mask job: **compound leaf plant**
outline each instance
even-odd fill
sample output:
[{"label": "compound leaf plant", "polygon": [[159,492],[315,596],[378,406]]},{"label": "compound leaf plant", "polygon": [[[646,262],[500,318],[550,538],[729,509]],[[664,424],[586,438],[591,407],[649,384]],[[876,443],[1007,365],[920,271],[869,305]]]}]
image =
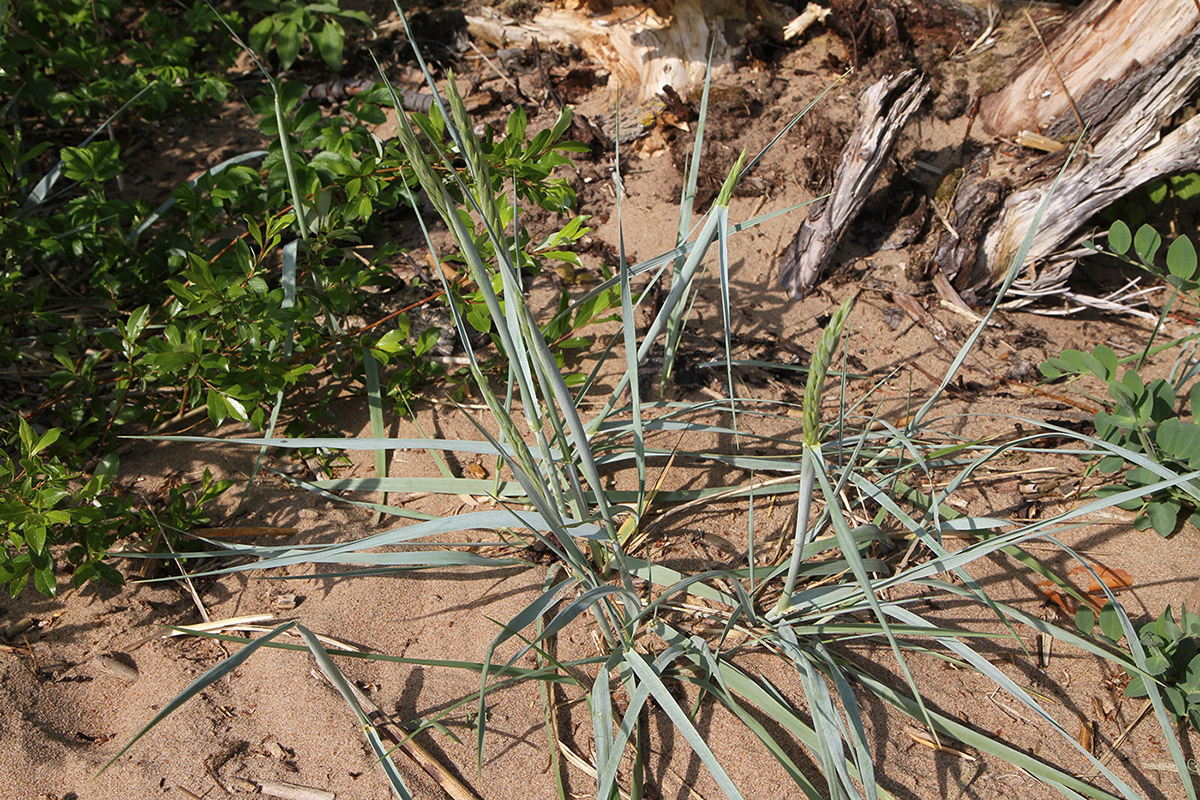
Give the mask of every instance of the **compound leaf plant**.
[{"label": "compound leaf plant", "polygon": [[[1050,379],[1090,375],[1105,385],[1107,398],[1091,398],[1104,407],[1095,414],[1095,432],[1100,439],[1183,475],[1200,470],[1200,426],[1196,422],[1200,404],[1200,384],[1195,383],[1200,363],[1195,357],[1197,338],[1193,336],[1161,346],[1156,350],[1179,349],[1179,356],[1169,377],[1146,380],[1140,371],[1175,300],[1180,294],[1200,302],[1196,250],[1186,234],[1176,237],[1165,252],[1165,268],[1155,263],[1163,240],[1154,228],[1144,224],[1133,234],[1125,223],[1117,220],[1108,231],[1106,250],[1094,244],[1092,248],[1145,270],[1165,281],[1175,290],[1142,352],[1121,360],[1109,346],[1100,344],[1090,352],[1069,349],[1040,365],[1041,374]],[[1192,480],[1149,494],[1122,500],[1119,507],[1136,512],[1134,527],[1140,530],[1151,528],[1164,537],[1173,535],[1186,518],[1200,526],[1200,483]],[[1106,482],[1095,491],[1099,496],[1110,497],[1161,482],[1161,472],[1134,464],[1124,455],[1100,453],[1096,456],[1093,469],[1102,474],[1122,473],[1120,480]]]}]

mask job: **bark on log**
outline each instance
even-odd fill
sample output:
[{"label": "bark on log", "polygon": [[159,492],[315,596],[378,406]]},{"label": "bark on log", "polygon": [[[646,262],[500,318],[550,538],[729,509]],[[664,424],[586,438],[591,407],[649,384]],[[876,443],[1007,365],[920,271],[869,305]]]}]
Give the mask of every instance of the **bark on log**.
[{"label": "bark on log", "polygon": [[[1141,186],[1159,177],[1200,169],[1200,117],[1194,117],[1165,135],[1173,116],[1195,98],[1200,87],[1200,28],[1196,27],[1197,9],[1192,0],[1094,0],[1076,11],[1050,42],[1050,60],[1044,54],[1027,62],[1010,81],[1009,86],[981,104],[981,114],[994,130],[1005,133],[1036,126],[1053,136],[1079,130],[1075,115],[1049,64],[1054,60],[1081,116],[1089,125],[1086,139],[1067,170],[1058,177],[1069,150],[1022,159],[1004,166],[991,149],[978,155],[964,171],[951,213],[956,232],[943,234],[934,256],[935,264],[962,290],[1000,282],[1007,272],[1048,190],[1058,181],[1026,263],[1046,257],[1063,244],[1096,213]],[[1162,7],[1168,8],[1172,16],[1156,19]]]},{"label": "bark on log", "polygon": [[779,283],[794,296],[802,297],[812,288],[832,258],[840,241],[858,214],[873,188],[876,178],[892,150],[900,131],[917,110],[929,91],[928,83],[912,69],[896,76],[886,76],[864,91],[860,101],[860,121],[842,152],[834,177],[831,193],[828,197],[812,205],[808,216],[779,260]]}]

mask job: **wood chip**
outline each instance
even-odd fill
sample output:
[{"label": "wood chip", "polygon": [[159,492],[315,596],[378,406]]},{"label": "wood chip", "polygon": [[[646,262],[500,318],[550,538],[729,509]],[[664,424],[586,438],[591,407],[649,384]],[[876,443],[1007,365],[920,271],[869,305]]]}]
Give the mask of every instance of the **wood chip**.
[{"label": "wood chip", "polygon": [[107,655],[98,655],[94,657],[93,662],[104,671],[122,678],[130,682],[138,680],[139,672],[135,667],[125,663],[117,658]]},{"label": "wood chip", "polygon": [[280,594],[271,599],[272,605],[279,609],[284,610],[294,609],[298,603],[297,594],[288,592]]},{"label": "wood chip", "polygon": [[336,795],[332,792],[319,789],[270,780],[261,780],[256,782],[262,794],[268,796],[282,798],[286,800],[335,800]]},{"label": "wood chip", "polygon": [[8,625],[4,633],[5,638],[12,640],[14,639],[34,626],[35,621],[32,617],[26,616]]},{"label": "wood chip", "polygon": [[1094,753],[1095,731],[1095,723],[1088,720],[1081,721],[1080,730],[1077,740],[1080,745],[1087,753]]},{"label": "wood chip", "polygon": [[1065,146],[1062,142],[1032,131],[1026,130],[1022,130],[1016,135],[1015,140],[1017,144],[1023,147],[1049,153],[1062,150]]}]

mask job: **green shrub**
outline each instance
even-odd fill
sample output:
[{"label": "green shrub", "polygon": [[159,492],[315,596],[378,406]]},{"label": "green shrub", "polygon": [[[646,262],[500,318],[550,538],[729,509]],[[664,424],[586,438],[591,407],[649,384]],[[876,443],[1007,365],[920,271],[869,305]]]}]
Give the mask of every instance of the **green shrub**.
[{"label": "green shrub", "polygon": [[[300,433],[341,388],[365,381],[362,352],[387,366],[387,393],[402,407],[427,382],[448,372],[429,350],[443,332],[426,329],[401,312],[389,326],[351,324],[368,302],[396,289],[395,245],[386,243],[387,215],[411,207],[416,179],[402,147],[371,136],[393,96],[381,86],[354,97],[335,115],[302,98],[305,86],[268,80],[263,94],[251,100],[269,147],[236,155],[177,188],[157,206],[131,197],[120,187],[128,172],[121,136],[105,137],[115,120],[124,134],[143,123],[123,118],[206,113],[207,102],[224,99],[228,87],[221,76],[238,51],[208,6],[130,9],[112,0],[32,0],[0,7],[9,37],[0,56],[0,120],[0,192],[0,362],[30,389],[0,403],[0,415],[17,413],[40,430],[54,430],[62,447],[9,458],[7,472],[15,508],[38,508],[28,530],[13,522],[10,560],[0,579],[19,591],[30,574],[43,591],[53,584],[44,525],[91,530],[90,512],[50,502],[68,486],[87,485],[91,502],[114,519],[138,515],[110,497],[110,471],[85,479],[81,466],[112,449],[113,436],[204,414],[214,426],[233,419],[263,431],[317,368],[332,383],[310,395],[307,414],[283,417],[291,433]],[[516,197],[560,214],[576,204],[569,182],[556,174],[579,146],[563,140],[571,115],[530,136],[524,112],[517,110],[501,133],[487,131],[485,153],[500,187],[513,186]],[[331,66],[339,66],[344,34],[339,19],[370,23],[363,13],[328,4],[258,1],[242,13],[268,13],[256,21],[232,12],[223,20],[235,29],[254,23],[248,38],[261,50],[275,48],[285,69],[295,60],[306,38]],[[547,260],[579,265],[569,248],[589,231],[580,216],[536,243],[508,204],[501,202],[501,223],[514,231],[510,244],[526,275],[538,274]],[[604,312],[606,295],[552,323],[557,360],[585,342],[574,332]],[[114,538],[81,535],[82,551],[71,549],[75,577],[118,577],[100,559]],[[469,310],[483,307],[479,290],[466,280],[440,293],[465,301]],[[466,203],[460,163],[438,172],[450,192]],[[445,131],[436,113],[420,118],[426,131]],[[492,323],[474,310],[468,317],[486,334]],[[71,129],[93,129],[81,142]]]}]

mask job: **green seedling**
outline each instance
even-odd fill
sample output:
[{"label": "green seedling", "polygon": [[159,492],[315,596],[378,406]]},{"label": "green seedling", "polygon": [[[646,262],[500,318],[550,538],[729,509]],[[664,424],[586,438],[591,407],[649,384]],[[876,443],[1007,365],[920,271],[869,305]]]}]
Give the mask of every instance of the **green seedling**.
[{"label": "green seedling", "polygon": [[[1169,605],[1158,618],[1143,624],[1137,629],[1137,637],[1145,652],[1144,671],[1128,665],[1124,667],[1129,679],[1123,696],[1137,698],[1148,696],[1147,680],[1153,681],[1157,686],[1167,710],[1177,721],[1185,721],[1196,730],[1200,730],[1200,616],[1188,611],[1184,604],[1178,624]],[[1101,631],[1106,638],[1115,643],[1123,639],[1124,633],[1113,604],[1109,603],[1100,611],[1099,620]],[[1085,610],[1079,624],[1088,633],[1095,621],[1090,610]]]},{"label": "green seedling", "polygon": [[[1146,383],[1138,370],[1150,350],[1175,297],[1171,297],[1141,356],[1120,360],[1108,345],[1099,345],[1091,353],[1070,349],[1040,365],[1041,373],[1048,378],[1091,375],[1106,385],[1108,398],[1091,398],[1106,407],[1095,415],[1096,434],[1102,441],[1146,458],[1170,472],[1184,474],[1200,470],[1200,427],[1195,423],[1200,406],[1200,385],[1194,385],[1187,396],[1186,409],[1180,410],[1178,396],[1198,372],[1192,354],[1181,355],[1172,380],[1156,379]],[[1177,237],[1166,251],[1165,269],[1155,263],[1163,240],[1153,228],[1144,225],[1134,235],[1122,221],[1112,224],[1108,234],[1108,250],[1097,249],[1151,272],[1174,287],[1176,295],[1183,293],[1198,299],[1197,254],[1188,236]],[[1135,525],[1140,531],[1151,527],[1162,536],[1171,536],[1188,516],[1194,525],[1200,522],[1195,510],[1200,503],[1200,483],[1191,481],[1121,501],[1119,507],[1136,511]],[[1117,481],[1098,488],[1097,495],[1110,497],[1161,482],[1164,472],[1130,462],[1127,457],[1109,452],[1096,459],[1094,470],[1111,475],[1131,467]],[[1168,346],[1182,346],[1182,340]],[[1122,364],[1133,364],[1122,371]]]}]

